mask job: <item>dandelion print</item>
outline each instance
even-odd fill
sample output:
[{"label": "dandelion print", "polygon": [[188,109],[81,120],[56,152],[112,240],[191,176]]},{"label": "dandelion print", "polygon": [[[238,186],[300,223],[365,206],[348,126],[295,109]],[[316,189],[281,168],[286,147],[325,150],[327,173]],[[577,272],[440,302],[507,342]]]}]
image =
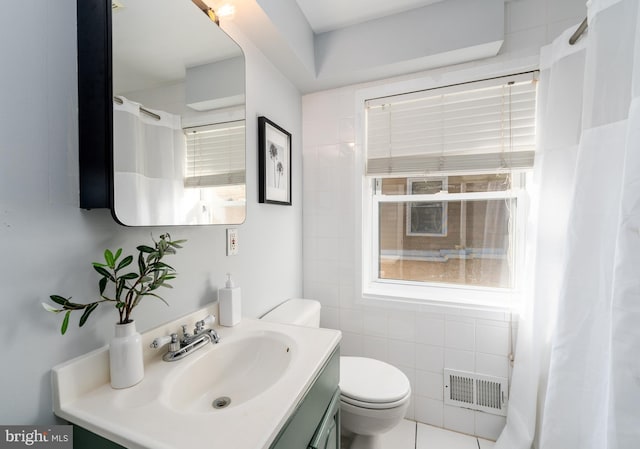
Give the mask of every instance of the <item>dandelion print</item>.
[{"label": "dandelion print", "polygon": [[280,180],[283,175],[284,171],[284,167],[282,163],[283,162],[278,162],[277,165],[277,171],[278,175],[276,179],[276,187],[280,188]]},{"label": "dandelion print", "polygon": [[269,149],[269,155],[271,160],[273,164],[274,178],[274,184],[275,186],[276,173],[277,167],[276,166],[278,159],[278,152],[279,154],[278,148],[275,144],[271,143],[270,142]]}]

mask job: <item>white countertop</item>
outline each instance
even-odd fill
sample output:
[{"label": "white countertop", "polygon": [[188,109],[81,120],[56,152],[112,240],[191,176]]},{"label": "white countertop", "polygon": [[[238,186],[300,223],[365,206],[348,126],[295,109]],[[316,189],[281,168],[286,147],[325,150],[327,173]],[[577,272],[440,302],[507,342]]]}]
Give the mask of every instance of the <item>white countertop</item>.
[{"label": "white countertop", "polygon": [[[219,345],[209,344],[181,360],[173,362],[162,362],[161,355],[167,348],[149,353],[145,347],[145,378],[137,385],[120,391],[110,387],[108,369],[108,347],[102,348],[52,368],[52,381],[54,400],[54,414],[128,448],[173,449],[212,447],[243,449],[268,448],[299,402],[303,398],[324,365],[339,343],[341,336],[340,331],[285,325],[258,320],[243,319],[236,327],[216,327],[221,338]],[[172,407],[166,391],[172,380],[183,374],[202,357],[247,333],[278,332],[291,338],[295,343],[291,349],[291,359],[281,378],[257,397],[224,409],[201,412],[190,412]],[[171,323],[143,334],[143,343],[146,347],[152,339],[178,327]],[[194,320],[200,319],[205,313],[204,309],[193,314]],[[184,322],[184,317],[177,321]]]}]

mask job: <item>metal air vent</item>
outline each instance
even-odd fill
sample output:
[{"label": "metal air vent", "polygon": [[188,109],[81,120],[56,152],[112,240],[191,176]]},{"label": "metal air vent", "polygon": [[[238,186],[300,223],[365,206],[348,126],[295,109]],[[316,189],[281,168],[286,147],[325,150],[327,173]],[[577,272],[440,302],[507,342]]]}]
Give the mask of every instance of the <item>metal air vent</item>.
[{"label": "metal air vent", "polygon": [[444,392],[445,404],[481,411],[506,417],[508,397],[508,382],[506,378],[496,377],[474,373],[445,369],[444,372]]}]

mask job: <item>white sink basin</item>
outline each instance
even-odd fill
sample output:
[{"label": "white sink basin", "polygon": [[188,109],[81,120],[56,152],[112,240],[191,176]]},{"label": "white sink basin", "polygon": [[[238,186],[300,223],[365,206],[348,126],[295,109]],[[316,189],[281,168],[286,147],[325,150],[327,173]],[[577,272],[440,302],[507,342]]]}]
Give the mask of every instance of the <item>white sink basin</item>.
[{"label": "white sink basin", "polygon": [[[214,304],[143,333],[143,346],[145,350],[145,378],[138,384],[128,389],[116,390],[109,385],[109,357],[107,346],[54,367],[52,374],[53,404],[56,415],[127,448],[136,449],[179,449],[212,445],[237,449],[268,449],[340,341],[340,333],[334,330],[291,326],[245,318],[235,327],[216,327],[221,339],[218,345],[208,344],[185,358],[174,362],[162,361],[162,351],[147,348],[154,338],[171,333],[183,323],[193,326],[197,320],[216,311],[218,306]],[[213,408],[214,400],[228,396],[232,402],[220,409]]]},{"label": "white sink basin", "polygon": [[193,354],[194,360],[168,381],[168,406],[182,412],[219,413],[251,400],[256,400],[276,382],[280,379],[290,364],[295,347],[295,342],[284,334],[272,331],[249,332],[235,339],[223,340],[202,355]]}]

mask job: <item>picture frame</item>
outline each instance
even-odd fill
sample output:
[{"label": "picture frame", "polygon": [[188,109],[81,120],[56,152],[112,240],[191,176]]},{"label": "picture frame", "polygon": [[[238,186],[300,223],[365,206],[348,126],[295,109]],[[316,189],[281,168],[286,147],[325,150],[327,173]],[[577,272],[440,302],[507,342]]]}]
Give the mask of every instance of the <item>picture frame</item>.
[{"label": "picture frame", "polygon": [[291,134],[281,127],[264,116],[259,116],[258,121],[258,163],[259,185],[259,203],[265,203],[283,205],[292,205],[292,192],[291,185],[292,175],[291,152]]},{"label": "picture frame", "polygon": [[[448,205],[446,201],[440,201],[438,202],[415,202],[407,203],[406,216],[406,236],[412,236],[439,237],[447,237],[448,209]],[[407,195],[434,194],[448,189],[448,177],[434,177],[430,178],[407,178]]]}]

